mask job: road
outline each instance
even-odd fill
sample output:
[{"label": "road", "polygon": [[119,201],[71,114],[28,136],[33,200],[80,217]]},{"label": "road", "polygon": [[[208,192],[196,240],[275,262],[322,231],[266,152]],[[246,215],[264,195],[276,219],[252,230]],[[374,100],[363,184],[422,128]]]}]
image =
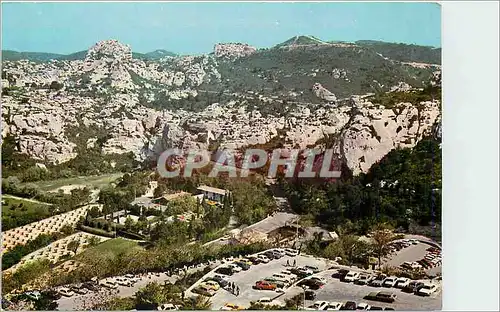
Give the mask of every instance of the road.
[{"label": "road", "polygon": [[12,195],[6,194],[2,194],[2,198],[5,199],[13,199],[26,201],[38,204],[47,205],[52,205],[54,204],[39,201],[34,199],[29,198],[25,198]]}]

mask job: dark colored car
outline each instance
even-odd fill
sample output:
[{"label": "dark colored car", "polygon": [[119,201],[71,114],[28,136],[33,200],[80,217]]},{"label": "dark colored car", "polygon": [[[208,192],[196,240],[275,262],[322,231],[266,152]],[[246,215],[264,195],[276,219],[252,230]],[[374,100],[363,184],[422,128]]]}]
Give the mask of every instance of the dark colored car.
[{"label": "dark colored car", "polygon": [[324,284],[318,280],[314,279],[307,279],[298,283],[297,286],[301,287],[305,286],[313,290],[317,290],[324,286]]},{"label": "dark colored car", "polygon": [[382,287],[384,281],[387,276],[384,274],[380,274],[375,278],[370,281],[369,285],[373,287]]},{"label": "dark colored car", "polygon": [[379,292],[372,292],[365,296],[364,299],[369,300],[383,302],[389,303],[393,303],[396,299],[396,295],[392,293],[388,292],[381,291]]},{"label": "dark colored car", "polygon": [[86,282],[81,285],[91,291],[97,291],[99,290],[99,286],[96,284],[92,282]]},{"label": "dark colored car", "polygon": [[343,304],[340,310],[356,310],[357,308],[357,304],[355,302],[351,301],[347,301],[344,305]]},{"label": "dark colored car", "polygon": [[246,271],[246,270],[250,269],[250,265],[248,263],[242,262],[235,262],[235,264],[242,268],[242,269]]},{"label": "dark colored car", "polygon": [[301,279],[308,276],[309,274],[306,273],[298,268],[292,268],[290,271],[292,274],[297,275],[298,278]]},{"label": "dark colored car", "polygon": [[265,256],[271,260],[275,259],[279,259],[280,257],[280,255],[276,253],[275,253],[272,251],[265,251],[267,252],[263,253]]},{"label": "dark colored car", "polygon": [[384,310],[390,310],[394,311],[395,309],[391,307],[385,307]]},{"label": "dark colored car", "polygon": [[345,269],[340,269],[338,270],[334,273],[332,275],[333,278],[337,278],[341,279],[346,278],[344,277],[348,274],[349,270]]},{"label": "dark colored car", "polygon": [[225,288],[229,283],[228,281],[223,278],[223,277],[219,275],[215,275],[214,277],[210,278],[209,278],[205,281],[212,280],[216,282],[223,288]]},{"label": "dark colored car", "polygon": [[305,299],[308,300],[314,300],[316,297],[316,293],[314,291],[310,290],[306,290],[305,293]]},{"label": "dark colored car", "polygon": [[381,307],[376,306],[372,306],[371,305],[370,310],[383,310],[383,308]]},{"label": "dark colored car", "polygon": [[221,267],[223,268],[219,268],[214,272],[221,274],[230,276],[234,274],[234,272],[231,268],[227,267]]},{"label": "dark colored car", "polygon": [[249,257],[248,260],[249,260],[253,263],[252,264],[256,265],[261,263],[260,259],[259,259],[256,257]]}]

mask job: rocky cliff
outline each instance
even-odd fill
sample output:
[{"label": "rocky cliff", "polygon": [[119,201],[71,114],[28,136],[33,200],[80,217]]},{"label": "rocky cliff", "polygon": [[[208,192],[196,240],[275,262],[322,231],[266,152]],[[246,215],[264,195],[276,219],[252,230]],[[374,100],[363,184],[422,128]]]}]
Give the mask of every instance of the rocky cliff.
[{"label": "rocky cliff", "polygon": [[[397,146],[412,146],[424,136],[440,131],[440,106],[439,99],[396,103],[390,107],[377,104],[372,100],[355,97],[350,101],[341,101],[319,82],[303,90],[283,90],[292,95],[285,98],[282,94],[249,89],[246,93],[212,89],[212,85],[232,84],[217,58],[227,56],[250,57],[256,50],[244,45],[216,47],[216,55],[168,57],[156,60],[133,59],[130,47],[113,40],[98,43],[89,49],[85,60],[38,62],[22,61],[4,62],[2,70],[2,137],[11,136],[16,138],[18,150],[41,162],[62,163],[74,158],[81,149],[98,147],[102,154],[121,154],[131,152],[140,160],[157,157],[164,149],[171,147],[190,148],[212,148],[215,141],[221,147],[239,149],[250,145],[265,144],[279,137],[285,147],[323,146],[326,138],[334,138],[332,145],[354,173],[363,172]],[[301,92],[311,92],[324,102],[305,102],[292,97]],[[391,90],[398,93],[411,92],[416,89],[404,81]],[[346,76],[345,71],[333,69],[335,79]],[[339,102],[335,107],[327,102]]]}]

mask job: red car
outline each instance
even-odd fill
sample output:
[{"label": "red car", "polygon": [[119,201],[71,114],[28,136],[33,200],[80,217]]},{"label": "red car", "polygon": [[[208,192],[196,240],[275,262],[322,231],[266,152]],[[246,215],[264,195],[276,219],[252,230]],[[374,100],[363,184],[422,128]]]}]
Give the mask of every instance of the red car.
[{"label": "red car", "polygon": [[256,281],[255,289],[262,290],[274,290],[278,287],[276,285],[266,281],[258,281],[257,283]]}]

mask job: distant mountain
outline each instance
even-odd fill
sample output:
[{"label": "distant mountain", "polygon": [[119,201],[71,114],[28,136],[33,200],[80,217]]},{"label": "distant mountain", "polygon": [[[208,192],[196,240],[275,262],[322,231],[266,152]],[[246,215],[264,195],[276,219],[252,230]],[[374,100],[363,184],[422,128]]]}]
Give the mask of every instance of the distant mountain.
[{"label": "distant mountain", "polygon": [[26,59],[34,61],[39,61],[44,62],[48,61],[52,59],[59,59],[57,58],[64,56],[60,54],[40,52],[21,52],[10,50],[2,50],[2,60],[15,61],[22,60]]},{"label": "distant mountain", "polygon": [[158,50],[157,50],[150,52],[144,54],[147,58],[152,60],[159,59],[165,57],[174,57],[178,55],[174,53],[166,50],[160,49]]},{"label": "distant mountain", "polygon": [[[66,55],[62,54],[39,52],[21,52],[10,50],[2,50],[2,61],[11,61],[28,60],[36,62],[47,62],[51,60],[64,60],[69,61],[80,60],[84,60],[87,54],[87,50],[85,50]],[[141,53],[133,52],[132,54],[133,58],[139,59],[150,60],[156,60],[164,57],[171,56],[176,56],[176,54],[172,52],[165,50],[160,49],[152,52],[145,53]]]},{"label": "distant mountain", "polygon": [[441,48],[426,46],[413,45],[400,43],[393,43],[369,40],[362,40],[360,41],[356,41],[355,44],[372,50],[390,59],[403,62],[417,62],[435,64],[441,64]]},{"label": "distant mountain", "polygon": [[295,36],[275,46],[275,48],[278,48],[290,46],[313,45],[323,44],[327,44],[327,42],[323,41],[320,39],[316,37],[312,36]]}]

